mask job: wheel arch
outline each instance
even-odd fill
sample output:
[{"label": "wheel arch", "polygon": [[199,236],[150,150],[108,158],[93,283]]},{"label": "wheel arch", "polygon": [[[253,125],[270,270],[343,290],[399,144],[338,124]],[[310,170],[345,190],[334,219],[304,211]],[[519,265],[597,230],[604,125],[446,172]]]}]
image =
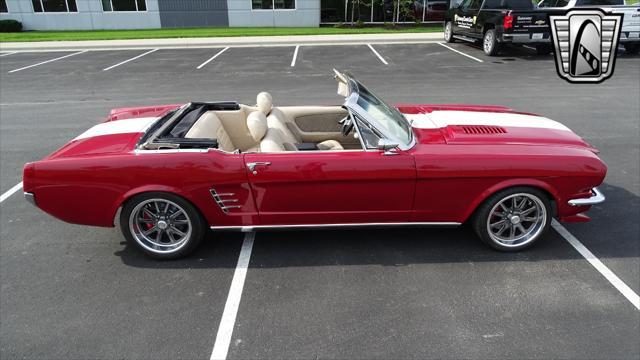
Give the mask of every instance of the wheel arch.
[{"label": "wheel arch", "polygon": [[483,26],[482,31],[483,38],[484,36],[487,31],[491,29],[495,29],[496,28],[495,24],[489,23],[485,23]]},{"label": "wheel arch", "polygon": [[134,197],[141,194],[155,192],[167,193],[176,196],[180,197],[192,205],[203,219],[206,219],[201,209],[190,198],[185,192],[178,188],[164,185],[146,185],[140,187],[134,188],[122,194],[115,202],[111,211],[113,215],[113,225],[118,227],[118,223],[122,209],[129,200]]},{"label": "wheel arch", "polygon": [[557,199],[559,199],[559,195],[556,189],[546,182],[538,179],[510,179],[498,183],[489,188],[484,191],[477,197],[474,200],[466,211],[462,220],[464,222],[465,222],[472,218],[479,207],[491,196],[499,192],[510,188],[521,187],[530,187],[542,191],[548,198],[551,204],[552,217],[557,215]]}]

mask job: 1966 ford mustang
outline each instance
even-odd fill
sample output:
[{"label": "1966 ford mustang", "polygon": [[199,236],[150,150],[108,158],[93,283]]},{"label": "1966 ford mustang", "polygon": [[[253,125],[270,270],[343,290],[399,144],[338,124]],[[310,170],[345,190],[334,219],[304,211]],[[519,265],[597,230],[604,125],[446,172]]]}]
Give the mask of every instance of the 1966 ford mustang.
[{"label": "1966 ford mustang", "polygon": [[127,240],[149,256],[166,259],[184,256],[194,250],[209,229],[248,231],[263,229],[377,226],[456,226],[468,221],[482,241],[497,250],[516,251],[531,245],[543,235],[554,217],[564,221],[589,221],[584,212],[605,199],[597,189],[606,175],[606,165],[598,158],[596,150],[565,126],[547,118],[498,106],[452,105],[388,105],[349,74],[335,72],[339,94],[347,98],[342,106],[277,106],[268,93],[259,93],[256,106],[225,102],[114,109],[104,123],[94,126],[43,160],[25,164],[23,184],[26,198],[47,213],[71,223],[110,227],[118,223]]}]

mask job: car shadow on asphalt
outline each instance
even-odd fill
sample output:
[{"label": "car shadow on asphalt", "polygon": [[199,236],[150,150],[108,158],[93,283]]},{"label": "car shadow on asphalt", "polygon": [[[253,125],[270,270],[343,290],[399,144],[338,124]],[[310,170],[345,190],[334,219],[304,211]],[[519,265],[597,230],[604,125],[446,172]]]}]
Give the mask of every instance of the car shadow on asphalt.
[{"label": "car shadow on asphalt", "polygon": [[[532,247],[524,251],[512,253],[498,252],[484,245],[467,224],[456,228],[401,228],[346,230],[257,232],[250,266],[256,268],[270,268],[347,265],[362,265],[401,266],[426,263],[443,263],[529,261],[583,259],[553,228]],[[637,219],[628,215],[640,212],[640,198],[624,189],[604,183],[600,188],[607,197],[606,203],[592,207],[590,214],[594,219],[591,224],[574,224],[571,230],[589,249],[592,245],[597,249],[596,256],[607,258],[640,257],[639,250],[635,244],[638,227]],[[120,251],[115,253],[126,265],[145,268],[235,268],[244,233],[210,232],[201,245],[193,254],[183,259],[168,261],[160,261],[148,258],[128,244]],[[606,224],[610,224],[623,233],[611,236]]]}]

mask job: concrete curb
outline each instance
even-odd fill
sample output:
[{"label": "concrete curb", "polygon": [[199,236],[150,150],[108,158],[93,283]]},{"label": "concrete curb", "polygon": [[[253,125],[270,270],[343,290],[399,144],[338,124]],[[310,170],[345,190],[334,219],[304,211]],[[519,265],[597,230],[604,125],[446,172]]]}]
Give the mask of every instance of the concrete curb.
[{"label": "concrete curb", "polygon": [[440,41],[444,37],[440,31],[435,33],[370,34],[344,35],[315,35],[281,36],[226,37],[196,38],[146,39],[126,40],[70,41],[24,42],[8,42],[0,43],[0,51],[42,51],[65,50],[123,50],[127,49],[182,48],[236,47],[275,46],[318,45],[386,44],[409,43],[431,43]]}]

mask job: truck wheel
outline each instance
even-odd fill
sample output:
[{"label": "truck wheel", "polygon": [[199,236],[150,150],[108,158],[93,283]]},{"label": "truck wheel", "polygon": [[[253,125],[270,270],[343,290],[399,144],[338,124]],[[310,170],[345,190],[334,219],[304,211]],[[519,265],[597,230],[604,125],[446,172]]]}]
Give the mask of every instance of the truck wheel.
[{"label": "truck wheel", "polygon": [[169,193],[157,192],[150,192],[135,196],[124,205],[120,217],[120,224],[123,234],[129,243],[148,256],[158,259],[175,259],[186,256],[196,248],[206,233],[206,224],[201,215],[193,205],[181,197]]},{"label": "truck wheel", "polygon": [[502,251],[517,251],[530,246],[546,232],[552,220],[552,213],[550,201],[544,193],[534,188],[524,187],[515,187],[498,192],[486,200],[477,210],[471,223],[475,231],[482,241],[494,249]]},{"label": "truck wheel", "polygon": [[453,38],[452,22],[446,22],[444,30],[444,40],[448,43],[450,43],[455,42],[455,38]]},{"label": "truck wheel", "polygon": [[496,33],[494,29],[488,29],[485,33],[483,40],[483,49],[485,54],[489,56],[493,56],[497,55],[499,49],[499,45],[497,41]]},{"label": "truck wheel", "polygon": [[550,45],[546,44],[535,45],[536,51],[536,53],[539,55],[547,55],[551,53],[553,49],[552,48]]},{"label": "truck wheel", "polygon": [[624,45],[625,51],[626,53],[631,55],[638,54],[638,53],[640,49],[640,45],[638,44],[626,44]]}]

